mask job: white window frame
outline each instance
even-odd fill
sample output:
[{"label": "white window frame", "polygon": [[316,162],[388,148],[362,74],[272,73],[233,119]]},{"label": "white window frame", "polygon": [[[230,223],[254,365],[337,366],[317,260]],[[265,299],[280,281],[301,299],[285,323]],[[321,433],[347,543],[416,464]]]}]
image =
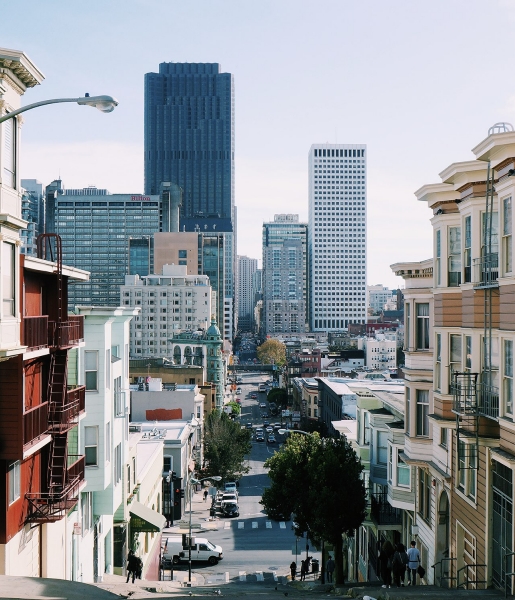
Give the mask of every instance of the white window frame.
[{"label": "white window frame", "polygon": [[[99,354],[98,350],[84,350],[84,372],[86,391],[89,392],[98,392],[99,386],[99,373],[98,364]],[[88,382],[88,374],[95,373],[95,385],[93,388],[91,382]],[[93,358],[95,364],[88,364],[88,358]],[[90,374],[89,379],[92,379]]]},{"label": "white window frame", "polygon": [[20,498],[21,494],[21,462],[19,461],[11,462],[8,468],[8,485],[9,489],[8,494],[8,500],[9,506],[15,502]]},{"label": "white window frame", "polygon": [[[88,467],[98,467],[98,458],[99,449],[98,447],[99,443],[98,426],[84,426],[84,444],[85,466]],[[90,453],[93,448],[95,453],[94,462],[88,462],[88,450]]]}]

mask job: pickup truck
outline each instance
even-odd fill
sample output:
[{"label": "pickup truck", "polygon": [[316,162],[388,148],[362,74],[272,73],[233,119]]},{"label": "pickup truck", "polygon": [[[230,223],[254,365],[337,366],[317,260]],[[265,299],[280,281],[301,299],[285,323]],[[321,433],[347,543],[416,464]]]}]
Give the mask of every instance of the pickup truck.
[{"label": "pickup truck", "polygon": [[[192,561],[207,562],[211,565],[216,565],[223,557],[223,551],[221,546],[215,545],[205,538],[196,537],[191,539],[191,557]],[[162,553],[162,559],[177,564],[181,562],[187,562],[189,559],[189,550],[187,544],[180,535],[173,535],[162,539],[164,543]]]}]

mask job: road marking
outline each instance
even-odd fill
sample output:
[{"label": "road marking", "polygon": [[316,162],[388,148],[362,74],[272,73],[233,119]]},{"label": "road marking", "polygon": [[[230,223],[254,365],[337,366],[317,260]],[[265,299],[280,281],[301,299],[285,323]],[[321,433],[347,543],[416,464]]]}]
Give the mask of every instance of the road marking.
[{"label": "road marking", "polygon": [[283,521],[282,520],[279,524],[280,528],[282,529],[286,529],[286,523]]},{"label": "road marking", "polygon": [[253,521],[252,523],[252,527],[253,529],[258,528],[258,522]]},{"label": "road marking", "polygon": [[246,572],[244,571],[239,571],[239,580],[242,581],[246,581]]},{"label": "road marking", "polygon": [[239,521],[238,524],[238,529],[243,529],[244,527],[244,523],[243,521]]},{"label": "road marking", "polygon": [[264,581],[264,576],[262,571],[256,571],[257,581]]},{"label": "road marking", "polygon": [[271,521],[266,521],[266,528],[270,529],[272,528],[272,524]]},{"label": "road marking", "polygon": [[229,529],[231,527],[231,523],[228,521],[226,521],[224,525],[224,529]]}]

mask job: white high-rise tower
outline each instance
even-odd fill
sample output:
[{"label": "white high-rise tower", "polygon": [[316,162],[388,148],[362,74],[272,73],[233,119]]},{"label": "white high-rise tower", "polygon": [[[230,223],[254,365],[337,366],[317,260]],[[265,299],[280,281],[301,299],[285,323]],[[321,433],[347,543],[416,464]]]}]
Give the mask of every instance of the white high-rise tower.
[{"label": "white high-rise tower", "polygon": [[313,144],[309,154],[309,211],[310,303],[310,323],[312,331],[332,331],[346,329],[350,323],[364,323],[366,319],[366,145],[335,144]]}]

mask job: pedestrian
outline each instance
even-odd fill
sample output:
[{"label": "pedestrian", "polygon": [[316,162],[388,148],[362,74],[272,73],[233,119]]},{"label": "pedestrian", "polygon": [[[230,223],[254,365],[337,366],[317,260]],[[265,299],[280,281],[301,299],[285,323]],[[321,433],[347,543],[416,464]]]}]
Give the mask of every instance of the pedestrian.
[{"label": "pedestrian", "polygon": [[408,564],[408,585],[416,586],[417,570],[420,564],[420,553],[416,546],[416,541],[411,541],[410,547],[407,553],[409,561]]},{"label": "pedestrian", "polygon": [[384,582],[382,586],[384,588],[390,588],[392,581],[392,562],[394,551],[393,546],[389,540],[386,540],[381,547],[380,556],[381,577]]},{"label": "pedestrian", "polygon": [[131,549],[128,554],[127,567],[127,578],[126,582],[127,584],[132,576],[132,582],[134,584],[138,569],[138,558]]},{"label": "pedestrian", "polygon": [[136,557],[137,561],[137,567],[136,574],[136,578],[141,580],[142,578],[143,562],[141,558],[140,557]]},{"label": "pedestrian", "polygon": [[295,580],[296,570],[296,562],[294,561],[291,562],[290,567],[291,577],[292,581]]},{"label": "pedestrian", "polygon": [[326,565],[327,581],[328,583],[332,583],[333,579],[333,573],[335,569],[335,563],[331,555],[327,561]]},{"label": "pedestrian", "polygon": [[394,584],[398,587],[404,586],[404,578],[407,565],[409,560],[407,555],[403,544],[399,543],[395,552],[393,556],[392,562],[393,578]]},{"label": "pedestrian", "polygon": [[205,503],[207,501],[208,495],[208,490],[205,490],[204,493],[203,498]]},{"label": "pedestrian", "polygon": [[305,560],[301,560],[301,567],[300,580],[303,581],[305,580],[306,572],[307,570],[306,565],[307,559]]}]

